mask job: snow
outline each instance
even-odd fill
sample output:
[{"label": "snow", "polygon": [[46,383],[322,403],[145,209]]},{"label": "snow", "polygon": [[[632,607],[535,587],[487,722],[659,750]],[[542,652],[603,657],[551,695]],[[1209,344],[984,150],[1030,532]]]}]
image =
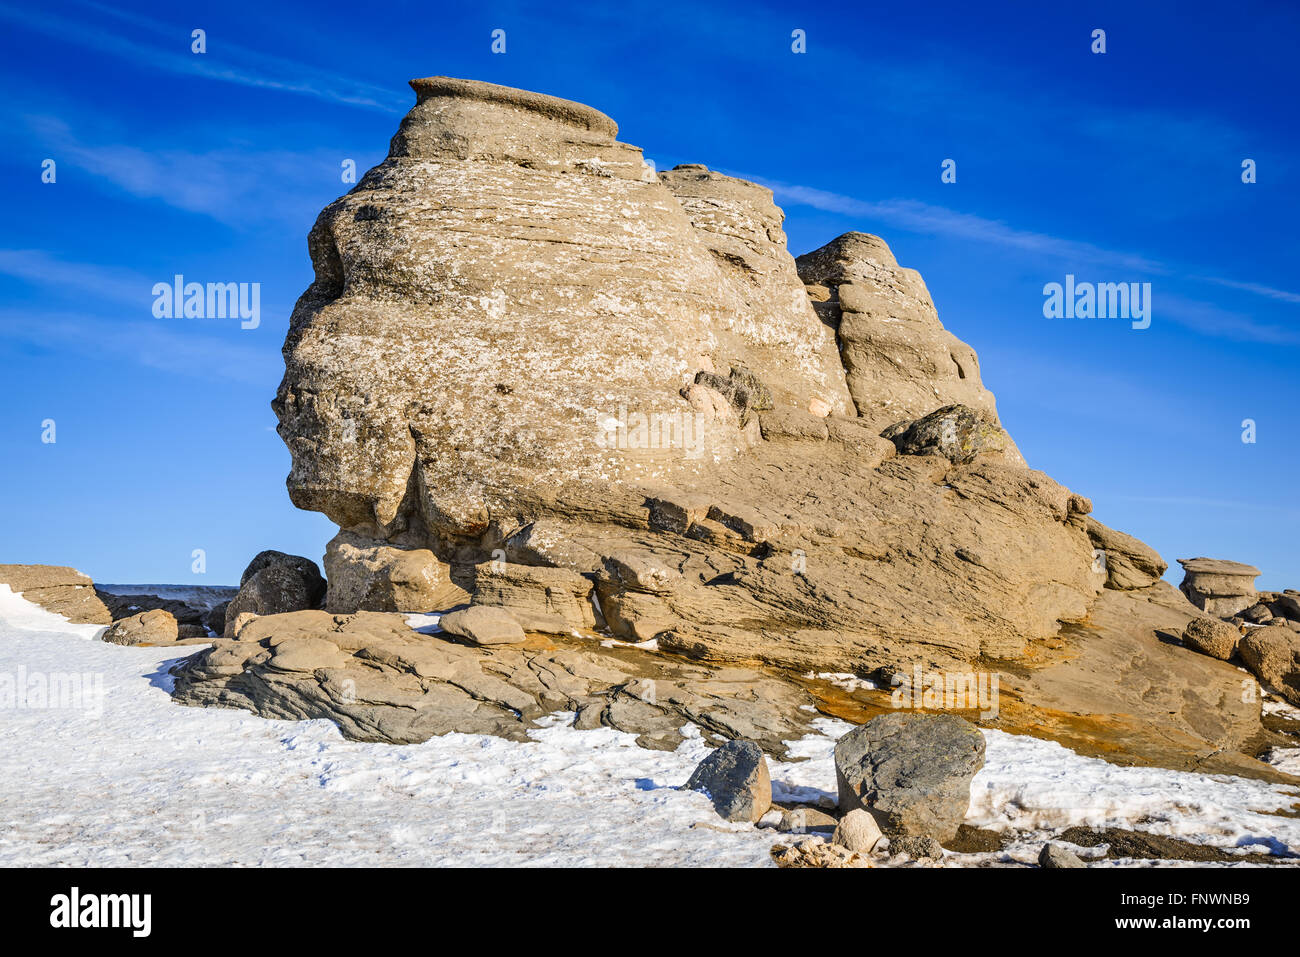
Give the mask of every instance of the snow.
[{"label": "snow", "polygon": [[[449,735],[417,745],[398,746],[345,741],[330,721],[271,721],[239,710],[184,708],[171,701],[169,668],[181,657],[176,649],[123,647],[98,642],[102,627],[70,624],[0,587],[0,678],[95,675],[103,694],[57,707],[7,705],[0,712],[0,866],[117,865],[659,865],[770,866],[769,847],[786,836],[720,820],[702,794],[677,790],[710,747],[693,728],[674,753],[639,749],[632,736],[610,729],[576,731],[562,713],[545,720],[527,744],[479,735]],[[987,764],[975,779],[969,824],[1026,831],[1010,857],[1029,861],[1050,831],[1072,823],[1115,824],[1232,846],[1300,849],[1300,820],[1264,813],[1296,802],[1293,790],[1237,778],[1113,766],[1035,739],[987,731]],[[850,724],[819,717],[813,734],[791,744],[791,761],[771,763],[775,799],[834,805],[833,746]],[[1000,856],[951,856],[948,863],[976,863]],[[436,615],[411,621],[419,629],[437,629]]]}]

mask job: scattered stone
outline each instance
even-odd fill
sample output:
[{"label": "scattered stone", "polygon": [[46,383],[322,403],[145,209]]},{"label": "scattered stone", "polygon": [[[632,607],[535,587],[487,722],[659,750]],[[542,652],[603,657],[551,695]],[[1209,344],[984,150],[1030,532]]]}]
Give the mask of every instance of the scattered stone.
[{"label": "scattered stone", "polygon": [[863,809],[855,809],[850,811],[840,819],[832,837],[832,843],[846,848],[852,851],[865,854],[870,852],[880,840],[882,836],[880,829],[872,815]]},{"label": "scattered stone", "polygon": [[1260,573],[1259,569],[1242,563],[1199,557],[1178,560],[1185,573],[1180,589],[1192,604],[1216,618],[1226,618],[1238,614],[1256,603],[1257,595],[1253,581]]},{"label": "scattered stone", "polygon": [[1248,622],[1259,624],[1264,624],[1270,622],[1274,616],[1272,612],[1268,606],[1262,602],[1258,602],[1241,613],[1241,617]]},{"label": "scattered stone", "polygon": [[1047,843],[1041,849],[1038,859],[1039,865],[1046,869],[1083,868],[1087,866],[1078,856],[1068,849],[1057,844]]},{"label": "scattered stone", "polygon": [[887,851],[891,855],[902,854],[914,860],[943,860],[944,850],[940,842],[932,837],[926,836],[896,835],[888,837]]},{"label": "scattered stone", "polygon": [[970,783],[984,762],[985,741],[982,734],[969,722],[956,716],[909,713],[889,713],[875,718],[845,734],[835,745],[835,760],[841,815],[861,807],[871,812],[885,835],[930,836],[942,841],[955,838],[970,805]]},{"label": "scattered stone", "polygon": [[175,617],[169,612],[161,609],[154,609],[114,621],[103,634],[103,641],[117,645],[168,644],[178,641],[179,633],[178,624]]},{"label": "scattered stone", "polygon": [[273,550],[264,550],[255,556],[242,573],[240,583],[241,588],[260,571],[274,565],[286,566],[292,569],[302,578],[307,593],[308,607],[319,607],[325,595],[326,583],[318,565],[310,559]]},{"label": "scattered stone", "polygon": [[1232,658],[1236,652],[1241,635],[1237,628],[1217,619],[1206,616],[1192,618],[1181,637],[1185,645],[1203,654],[1226,661]]},{"label": "scattered stone", "polygon": [[468,608],[443,615],[440,620],[440,627],[444,632],[464,638],[476,645],[488,645],[524,642],[527,636],[519,623],[507,610],[490,606],[474,605]]},{"label": "scattered stone", "polygon": [[773,845],[771,855],[778,866],[782,868],[863,868],[873,866],[870,859],[843,846],[826,843],[817,839],[809,839],[792,845],[782,844]]},{"label": "scattered stone", "polygon": [[226,601],[213,606],[204,617],[203,622],[208,631],[217,636],[224,636],[227,611],[232,602]]},{"label": "scattered stone", "polygon": [[732,740],[715,749],[697,767],[685,785],[686,789],[700,791],[709,796],[718,814],[726,820],[733,822],[757,822],[771,806],[771,781],[765,757],[758,745],[751,741]]}]

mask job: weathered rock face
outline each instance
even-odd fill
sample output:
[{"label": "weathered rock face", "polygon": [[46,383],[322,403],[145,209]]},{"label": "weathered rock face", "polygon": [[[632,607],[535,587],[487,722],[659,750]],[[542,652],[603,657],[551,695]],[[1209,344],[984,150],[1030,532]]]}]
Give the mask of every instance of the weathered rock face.
[{"label": "weathered rock face", "polygon": [[[418,100],[392,141],[389,158],[320,215],[308,241],[317,278],[295,308],[285,349],[287,371],[274,405],[294,462],[288,485],[296,505],[325,512],[343,527],[374,523],[387,534],[417,521],[439,536],[480,536],[499,510],[519,501],[529,489],[573,481],[646,478],[732,455],[746,443],[733,422],[693,416],[680,391],[702,370],[741,365],[778,384],[782,393],[843,412],[848,398],[829,332],[790,296],[780,316],[753,315],[735,276],[746,270],[710,251],[709,245],[757,244],[761,218],[779,216],[758,192],[722,181],[677,185],[697,191],[698,226],[642,159],[639,149],[617,141],[614,121],[584,105],[481,83],[432,77],[412,82]],[[764,225],[753,255],[774,260],[777,241]],[[714,194],[728,196],[716,217],[704,215]],[[657,434],[636,433],[644,420]]]},{"label": "weathered rock face", "polygon": [[1238,562],[1200,557],[1191,559],[1178,559],[1186,574],[1179,588],[1195,606],[1215,617],[1224,618],[1234,615],[1256,603],[1257,595],[1253,581],[1261,572],[1255,567]]},{"label": "weathered rock face", "polygon": [[982,386],[976,352],[943,328],[922,278],[915,270],[899,267],[887,244],[877,236],[852,231],[797,259],[798,272],[824,322],[836,329],[849,389],[858,414],[882,427],[904,419],[916,419],[942,406],[959,404],[981,411],[997,423],[994,397]]},{"label": "weathered rock face", "polygon": [[[653,177],[635,148],[615,141],[613,121],[582,105],[483,84],[432,78],[413,82],[419,100],[395,136],[388,159],[321,214],[309,241],[317,278],[296,307],[285,349],[286,374],[274,405],[295,462],[288,484],[295,503],[323,511],[345,528],[326,558],[330,610],[435,610],[464,597],[421,591],[403,602],[369,598],[359,553],[425,549],[433,575],[474,589],[477,604],[529,605],[548,616],[546,627],[606,625],[617,635],[698,657],[846,670],[884,664],[1019,655],[1028,642],[1083,616],[1102,584],[1082,522],[1088,502],[1027,469],[996,419],[973,360],[942,331],[916,274],[884,265],[883,242],[850,237],[795,268],[768,190],[691,165]],[[904,317],[875,316],[885,329],[906,318],[916,333],[891,361],[916,365],[852,400],[830,326],[816,315],[804,284],[815,278],[839,290],[888,288]],[[968,401],[964,446],[999,454],[895,458],[874,420],[852,414],[870,394],[893,422],[906,413],[924,417],[951,398]],[[562,587],[543,602],[473,571],[491,560],[511,566],[547,566],[592,583]],[[618,552],[649,554],[672,574],[654,588],[611,573],[609,560]],[[854,338],[861,362],[885,345]],[[912,387],[931,378],[945,389]]]}]

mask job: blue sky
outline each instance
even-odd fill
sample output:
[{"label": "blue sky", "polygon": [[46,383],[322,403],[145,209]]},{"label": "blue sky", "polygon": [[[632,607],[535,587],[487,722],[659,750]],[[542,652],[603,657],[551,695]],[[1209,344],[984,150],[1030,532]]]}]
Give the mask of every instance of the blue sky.
[{"label": "blue sky", "polygon": [[[282,483],[290,465],[269,406],[282,370],[279,351],[292,304],[311,279],[305,236],[318,210],[342,192],[341,162],[375,166],[412,98],[408,78],[439,74],[487,80],[576,99],[606,111],[661,169],[689,161],[768,183],[786,212],[791,251],[799,255],[852,228],[877,233],[926,278],[944,324],[975,347],[1004,422],[1032,464],[1093,500],[1097,518],[1152,543],[1168,560],[1202,554],[1258,564],[1263,587],[1300,587],[1296,360],[1300,354],[1295,50],[1300,14],[1281,3],[1210,8],[1187,4],[847,4],[473,4],[190,3],[0,3],[1,158],[7,190],[0,241],[0,495],[8,505],[0,534],[0,561],[74,564],[101,581],[234,583],[251,555],[268,547],[319,557],[333,529],[324,517],[292,508]],[[1043,318],[1043,285],[1070,274],[1087,281],[1152,283],[1152,327],[1137,331],[1121,320]],[[178,273],[197,281],[260,282],[262,324],[247,330],[234,319],[155,319],[151,286]],[[1241,183],[1244,158],[1257,161],[1257,183]],[[193,29],[206,30],[207,53],[191,53]],[[506,30],[506,54],[491,53],[491,32]],[[792,30],[806,30],[807,53],[791,52]],[[941,162],[956,160],[957,182],[940,182]],[[1090,52],[1095,28],[1106,30],[1107,53]],[[191,572],[193,550],[206,552],[206,574]],[[44,159],[56,160],[56,182],[41,182]],[[1242,420],[1256,421],[1256,442],[1242,442]],[[56,442],[41,442],[44,420],[55,420]]]}]

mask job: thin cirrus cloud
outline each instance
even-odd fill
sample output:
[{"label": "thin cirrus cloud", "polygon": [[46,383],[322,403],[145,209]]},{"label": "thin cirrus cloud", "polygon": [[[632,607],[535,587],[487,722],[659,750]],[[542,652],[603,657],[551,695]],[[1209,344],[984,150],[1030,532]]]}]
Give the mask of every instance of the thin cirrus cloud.
[{"label": "thin cirrus cloud", "polygon": [[265,54],[222,40],[220,59],[214,54],[197,55],[188,52],[190,31],[94,3],[83,3],[84,8],[131,25],[154,34],[167,45],[148,44],[117,34],[106,26],[0,4],[0,20],[139,65],[143,64],[166,72],[309,97],[344,105],[390,113],[405,112],[404,96],[392,89],[341,76],[336,72]]},{"label": "thin cirrus cloud", "polygon": [[173,149],[149,149],[121,143],[92,143],[75,136],[66,122],[48,115],[23,118],[32,136],[62,164],[81,171],[137,198],[158,200],[183,211],[205,215],[230,226],[244,228],[271,221],[300,226],[311,223],[321,205],[338,192],[340,151],[321,148],[312,151],[264,150],[230,147],[204,152]]},{"label": "thin cirrus cloud", "polygon": [[[814,208],[828,212],[878,220],[915,233],[976,241],[1073,262],[1131,269],[1149,274],[1170,275],[1174,268],[1158,260],[1038,232],[1018,229],[1004,222],[911,200],[866,201],[811,187],[782,183],[742,174],[735,174],[767,185],[782,202]],[[1161,292],[1157,302],[1162,316],[1202,334],[1239,340],[1284,345],[1300,344],[1300,333],[1292,328],[1264,323],[1242,313],[1203,302]],[[1179,278],[1207,282],[1288,303],[1300,303],[1300,295],[1263,284],[1190,274]]]}]

